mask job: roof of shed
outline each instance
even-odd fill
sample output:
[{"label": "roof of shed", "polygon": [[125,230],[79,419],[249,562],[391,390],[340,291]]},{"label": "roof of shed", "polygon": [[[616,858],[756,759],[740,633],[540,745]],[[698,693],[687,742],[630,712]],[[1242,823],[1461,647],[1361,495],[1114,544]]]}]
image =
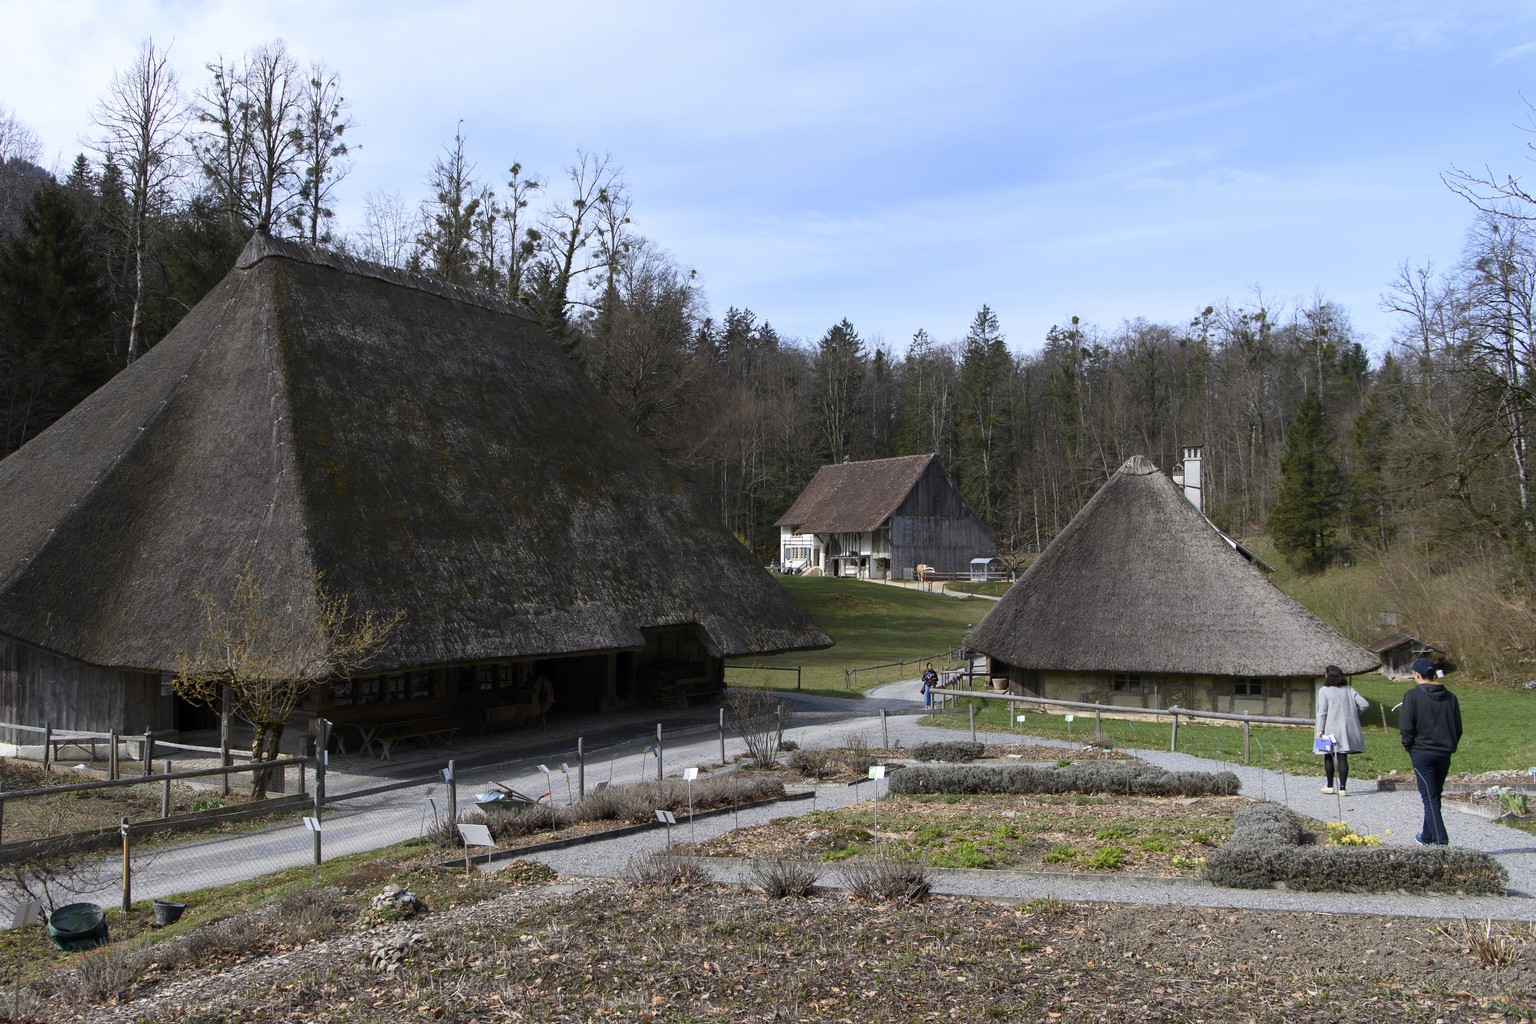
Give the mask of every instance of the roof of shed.
[{"label": "roof of shed", "polygon": [[1128,459],[967,637],[967,646],[1027,670],[1052,671],[1317,678],[1330,663],[1353,675],[1377,667],[1379,660],[1281,592],[1225,542],[1216,529],[1148,459],[1138,456]]},{"label": "roof of shed", "polygon": [[622,421],[522,307],[491,296],[258,234],[223,281],[164,340],[71,413],[0,464],[0,633],[95,665],[167,671],[200,634],[200,594],[223,597],[247,562],[282,616],[312,608],[317,576],[360,608],[405,615],[377,663],[382,668],[635,648],[643,629],[697,623],[713,654],[734,655],[829,646],[828,637]]},{"label": "roof of shed", "polygon": [[796,532],[825,534],[868,531],[880,527],[899,507],[937,456],[928,454],[827,465],[819,470],[786,513],[774,525],[788,526]]}]

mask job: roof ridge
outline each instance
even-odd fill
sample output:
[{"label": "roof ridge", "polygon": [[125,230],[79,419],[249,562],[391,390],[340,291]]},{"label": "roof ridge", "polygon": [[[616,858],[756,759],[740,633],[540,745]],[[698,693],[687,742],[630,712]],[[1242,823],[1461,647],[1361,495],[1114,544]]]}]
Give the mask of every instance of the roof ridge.
[{"label": "roof ridge", "polygon": [[258,230],[247,243],[234,264],[237,269],[249,269],[265,258],[276,257],[322,266],[355,276],[367,277],[471,305],[537,322],[537,317],[528,306],[481,289],[454,284],[428,276],[373,262],[305,242],[280,238]]}]

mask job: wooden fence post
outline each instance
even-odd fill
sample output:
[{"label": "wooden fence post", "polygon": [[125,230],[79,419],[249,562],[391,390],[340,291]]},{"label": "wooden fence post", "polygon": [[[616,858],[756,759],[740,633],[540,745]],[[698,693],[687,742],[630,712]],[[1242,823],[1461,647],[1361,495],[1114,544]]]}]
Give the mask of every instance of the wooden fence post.
[{"label": "wooden fence post", "polygon": [[116,781],[119,777],[119,752],[118,748],[119,734],[115,729],[109,732],[110,749],[109,754],[109,779]]},{"label": "wooden fence post", "polygon": [[1170,752],[1177,752],[1178,716],[1177,712],[1172,713],[1172,724],[1171,733]]},{"label": "wooden fence post", "polygon": [[165,777],[163,781],[161,807],[161,819],[170,817],[171,797],[171,784],[172,762],[167,759],[165,767]]},{"label": "wooden fence post", "polygon": [[[585,796],[585,774],[584,741],[584,737],[578,737],[577,749],[578,771],[578,796],[580,800],[584,800]],[[723,720],[723,710],[722,712],[722,722]]]},{"label": "wooden fence post", "polygon": [[143,765],[143,775],[147,777],[152,774],[153,740],[152,732],[148,729],[145,730],[143,741],[142,755]]},{"label": "wooden fence post", "polygon": [[120,828],[122,852],[122,897],[121,908],[124,914],[131,910],[132,900],[132,891],[129,832],[128,817],[121,817]]},{"label": "wooden fence post", "polygon": [[1243,722],[1244,742],[1244,764],[1249,763],[1250,759],[1250,740],[1251,724],[1246,718]]},{"label": "wooden fence post", "polygon": [[45,723],[44,730],[43,756],[42,760],[44,772],[50,769],[52,759],[51,755],[52,745],[52,728],[51,723]]}]

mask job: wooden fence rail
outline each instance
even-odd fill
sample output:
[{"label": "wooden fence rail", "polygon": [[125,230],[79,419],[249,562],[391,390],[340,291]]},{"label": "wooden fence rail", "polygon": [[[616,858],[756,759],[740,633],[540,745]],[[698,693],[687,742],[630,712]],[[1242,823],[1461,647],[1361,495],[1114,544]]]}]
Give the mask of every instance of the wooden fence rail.
[{"label": "wooden fence rail", "polygon": [[162,817],[169,817],[169,798],[171,782],[178,780],[225,775],[227,793],[227,775],[285,768],[290,765],[299,767],[299,793],[307,792],[306,775],[307,758],[301,757],[290,757],[277,760],[181,771],[169,771],[153,775],[123,779],[96,780],[23,790],[0,790],[0,842],[3,842],[4,811],[7,800],[13,800],[95,790],[160,783],[162,787]]},{"label": "wooden fence rail", "polygon": [[1076,710],[1091,711],[1095,717],[1095,735],[1102,735],[1102,715],[1106,712],[1116,715],[1169,716],[1171,720],[1170,751],[1177,751],[1179,719],[1209,719],[1242,722],[1244,745],[1243,754],[1244,764],[1250,761],[1251,731],[1252,724],[1296,726],[1312,726],[1315,719],[1308,718],[1235,714],[1183,708],[1176,705],[1161,709],[1144,708],[1044,698],[1039,696],[943,688],[933,691],[937,697],[969,697],[984,700],[999,700],[1013,704],[1033,705],[1043,712],[1048,707]]}]

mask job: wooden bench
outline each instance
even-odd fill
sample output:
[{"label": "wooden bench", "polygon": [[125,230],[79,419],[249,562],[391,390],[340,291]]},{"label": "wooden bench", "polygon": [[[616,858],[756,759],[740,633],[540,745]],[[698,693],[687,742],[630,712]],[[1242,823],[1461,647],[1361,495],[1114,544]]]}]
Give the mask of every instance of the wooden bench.
[{"label": "wooden bench", "polygon": [[379,761],[392,761],[392,750],[396,744],[418,740],[441,744],[445,747],[451,747],[453,735],[459,730],[449,720],[438,718],[367,724],[357,723],[360,739],[359,753],[372,755],[377,744]]}]

